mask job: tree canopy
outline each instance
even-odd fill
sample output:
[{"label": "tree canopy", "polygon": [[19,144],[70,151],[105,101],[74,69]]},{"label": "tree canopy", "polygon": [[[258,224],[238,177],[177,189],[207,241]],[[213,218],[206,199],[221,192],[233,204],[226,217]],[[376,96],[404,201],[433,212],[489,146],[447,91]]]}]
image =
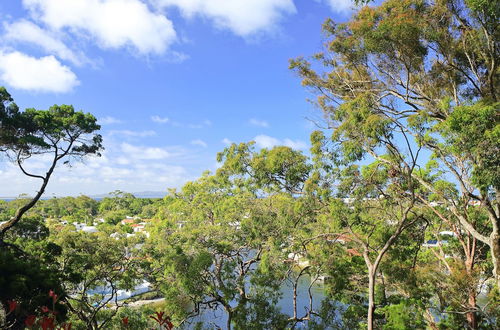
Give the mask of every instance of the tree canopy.
[{"label": "tree canopy", "polygon": [[[100,156],[100,152],[103,148],[101,135],[96,133],[100,128],[95,117],[91,114],[80,111],[75,111],[72,105],[55,105],[46,110],[38,110],[31,108],[21,112],[3,86],[0,90],[0,150],[16,164],[25,176],[42,180],[41,186],[35,196],[19,209],[12,218],[0,226],[0,241],[7,231],[18,222],[26,211],[33,207],[43,194],[55,168],[58,163],[70,164],[74,160],[78,160],[85,156],[92,155]],[[31,158],[40,155],[49,155],[50,161],[45,174],[31,173],[25,169],[25,163]]]}]

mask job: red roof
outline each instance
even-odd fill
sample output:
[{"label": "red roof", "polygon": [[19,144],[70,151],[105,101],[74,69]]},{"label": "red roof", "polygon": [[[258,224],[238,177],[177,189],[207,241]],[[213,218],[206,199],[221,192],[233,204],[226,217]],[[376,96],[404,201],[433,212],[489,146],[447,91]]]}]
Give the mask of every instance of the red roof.
[{"label": "red roof", "polygon": [[348,249],[346,250],[349,255],[354,256],[361,256],[362,254],[355,249]]}]

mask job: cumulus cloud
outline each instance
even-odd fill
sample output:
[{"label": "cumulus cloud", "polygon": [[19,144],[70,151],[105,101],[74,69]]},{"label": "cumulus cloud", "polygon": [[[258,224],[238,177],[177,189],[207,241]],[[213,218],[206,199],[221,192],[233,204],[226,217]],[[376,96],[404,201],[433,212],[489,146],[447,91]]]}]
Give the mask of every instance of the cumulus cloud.
[{"label": "cumulus cloud", "polygon": [[64,93],[72,90],[75,86],[79,85],[79,81],[70,68],[62,64],[53,56],[48,56],[37,58],[27,55],[17,51],[11,52],[4,52],[0,51],[0,80],[14,88],[31,91]]},{"label": "cumulus cloud", "polygon": [[206,148],[208,146],[206,142],[200,139],[196,139],[191,141],[191,144],[194,145],[200,146]]},{"label": "cumulus cloud", "polygon": [[295,140],[295,141],[287,138],[283,140],[282,140],[272,137],[265,135],[257,135],[253,140],[255,141],[256,145],[262,148],[271,148],[275,146],[279,146],[281,145],[289,147],[293,149],[306,149],[308,145],[304,142],[299,140]]},{"label": "cumulus cloud", "polygon": [[207,18],[213,22],[217,28],[230,30],[237,35],[246,37],[259,32],[269,32],[287,15],[296,13],[296,9],[293,0],[153,0],[153,3],[162,8],[175,7],[179,8],[183,16],[190,18],[194,16],[199,16]]},{"label": "cumulus cloud", "polygon": [[156,147],[152,147],[136,146],[126,143],[121,143],[121,151],[126,154],[127,157],[137,160],[155,160],[164,159],[170,157],[171,155],[169,152],[162,148]]},{"label": "cumulus cloud", "polygon": [[10,24],[4,24],[5,31],[4,38],[6,40],[29,43],[40,47],[47,52],[55,55],[59,58],[70,62],[78,66],[82,65],[85,62],[90,62],[82,53],[76,53],[69,48],[56,36],[52,33],[41,28],[37,25],[27,20],[21,20]]},{"label": "cumulus cloud", "polygon": [[264,120],[260,120],[253,118],[251,119],[250,119],[249,123],[254,126],[262,127],[266,128],[269,127],[269,123],[268,122]]},{"label": "cumulus cloud", "polygon": [[112,48],[131,47],[141,54],[164,54],[170,45],[175,42],[177,38],[172,22],[163,15],[151,11],[144,2],[137,0],[73,0],[69,1],[51,0],[23,0],[23,4],[31,13],[34,18],[41,21],[54,30],[61,30],[66,29],[73,32],[82,33],[96,40],[99,45],[104,48]]},{"label": "cumulus cloud", "polygon": [[[91,157],[85,158],[83,163],[73,162],[71,167],[60,164],[50,182],[46,196],[56,192],[59,196],[85,194],[97,194],[109,192],[117,189],[130,192],[151,191],[163,191],[167,188],[178,187],[188,181],[194,179],[200,174],[201,170],[190,168],[189,172],[182,164],[186,164],[186,159],[197,159],[203,167],[207,161],[200,158],[193,158],[193,153],[188,150],[175,146],[158,147],[125,143],[116,144],[107,140],[106,149],[101,157]],[[17,196],[22,193],[34,194],[39,186],[38,180],[23,175],[17,166],[9,162],[0,162],[0,196],[9,197]],[[45,172],[50,164],[50,157],[39,155],[29,159],[25,164],[26,168],[31,172],[40,174]]]},{"label": "cumulus cloud", "polygon": [[344,13],[354,8],[352,0],[321,0],[324,2],[328,4],[332,11],[340,13]]},{"label": "cumulus cloud", "polygon": [[157,115],[154,116],[153,117],[152,115],[151,120],[154,122],[162,124],[169,122],[169,118],[165,117],[161,117]]},{"label": "cumulus cloud", "polygon": [[292,140],[287,138],[282,141],[282,144],[293,149],[306,149],[307,147],[307,143],[303,142],[305,141],[297,140]]},{"label": "cumulus cloud", "polygon": [[221,142],[226,145],[228,146],[232,144],[233,143],[230,139],[226,138],[224,138]]},{"label": "cumulus cloud", "polygon": [[110,116],[106,116],[98,120],[99,124],[106,125],[113,124],[117,124],[122,123],[122,120]]}]

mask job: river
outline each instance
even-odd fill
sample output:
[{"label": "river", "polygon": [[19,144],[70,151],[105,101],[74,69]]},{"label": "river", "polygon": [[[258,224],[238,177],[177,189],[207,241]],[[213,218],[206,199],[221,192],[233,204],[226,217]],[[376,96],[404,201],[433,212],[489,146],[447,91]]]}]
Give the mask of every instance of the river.
[{"label": "river", "polygon": [[[197,322],[202,322],[207,329],[226,329],[227,316],[226,312],[221,308],[214,310],[206,310],[196,317],[192,318],[190,322],[186,325],[185,329],[192,329]],[[309,306],[309,297],[308,290],[311,280],[309,276],[302,276],[299,280],[297,288],[297,313],[299,318],[304,315]],[[289,283],[284,283],[281,288],[281,292],[282,296],[277,305],[281,311],[289,316],[293,316],[293,286]],[[321,307],[321,302],[324,298],[324,285],[321,281],[318,281],[311,286],[311,291],[313,299],[313,309],[317,310]],[[296,327],[298,329],[306,327],[299,323]]]}]

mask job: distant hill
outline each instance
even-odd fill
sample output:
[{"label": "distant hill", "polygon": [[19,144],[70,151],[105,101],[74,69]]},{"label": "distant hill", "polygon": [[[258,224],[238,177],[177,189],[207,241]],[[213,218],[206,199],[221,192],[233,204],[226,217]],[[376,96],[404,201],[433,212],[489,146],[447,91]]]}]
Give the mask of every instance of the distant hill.
[{"label": "distant hill", "polygon": [[[160,191],[144,191],[142,192],[135,192],[131,193],[136,197],[139,198],[163,198],[166,194],[166,192]],[[106,194],[86,195],[94,199],[98,200],[112,196],[108,193],[104,193]],[[9,196],[11,197],[0,197],[0,200],[9,201],[15,200],[15,199],[19,198],[19,196],[15,197]],[[46,195],[40,199],[45,200],[55,197],[50,195]],[[58,198],[69,197],[67,196],[56,196],[58,195],[54,196]],[[25,197],[29,198],[32,196],[22,196]],[[71,196],[74,197],[78,197],[76,196]]]},{"label": "distant hill", "polygon": [[[141,192],[132,192],[133,195],[138,198],[163,198],[166,194],[166,192],[160,191],[145,191]],[[90,195],[88,196],[95,199],[101,199],[105,197],[110,197],[112,196],[108,193],[104,194]]]}]

